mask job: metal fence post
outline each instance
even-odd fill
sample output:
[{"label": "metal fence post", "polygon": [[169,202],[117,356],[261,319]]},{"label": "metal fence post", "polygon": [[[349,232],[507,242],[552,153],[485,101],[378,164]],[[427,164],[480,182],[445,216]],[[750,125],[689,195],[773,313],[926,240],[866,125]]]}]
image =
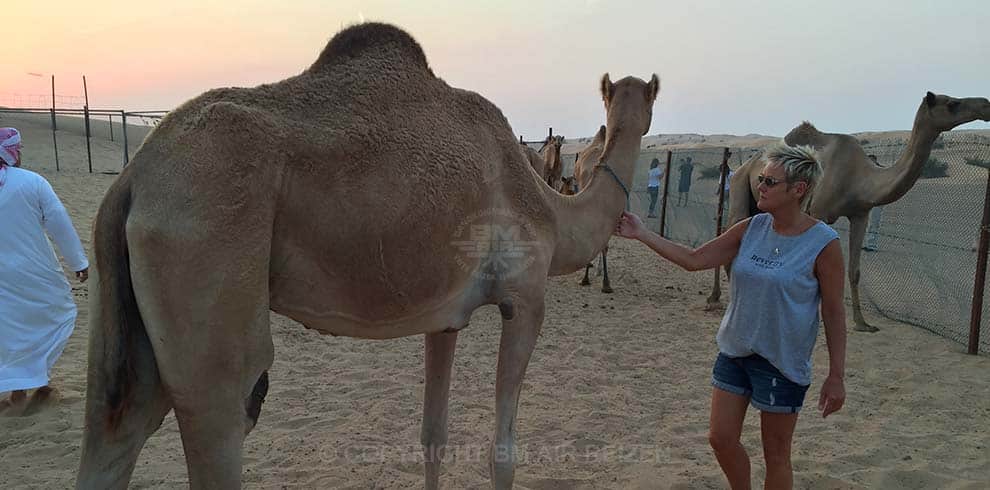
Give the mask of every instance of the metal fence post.
[{"label": "metal fence post", "polygon": [[988,176],[982,221],[979,233],[979,243],[977,255],[977,267],[974,286],[968,347],[967,354],[976,355],[978,351],[984,292],[987,266],[988,248],[988,226],[990,226],[990,169],[988,169]]},{"label": "metal fence post", "polygon": [[84,121],[86,137],[88,163],[89,169],[89,173],[93,173],[92,166],[91,146],[90,137],[91,136],[90,129],[90,123],[88,99],[88,90],[85,76],[83,76],[84,92],[86,102],[84,108]]},{"label": "metal fence post", "polygon": [[89,107],[85,105],[84,110],[84,122],[86,138],[87,150],[87,157],[88,161],[89,173],[92,173],[92,158],[91,154],[90,131],[90,126]]},{"label": "metal fence post", "polygon": [[58,152],[56,130],[56,115],[54,107],[51,112],[52,122],[53,151],[54,149],[56,167],[56,171],[60,171],[60,168]]},{"label": "metal fence post", "polygon": [[127,116],[126,112],[122,110],[121,113],[122,127],[124,148],[123,155],[123,166],[126,166],[129,162],[128,136],[127,135]]},{"label": "metal fence post", "polygon": [[668,150],[667,154],[665,170],[665,176],[664,191],[661,203],[661,212],[659,222],[659,236],[666,238],[665,230],[667,210],[668,197],[672,155],[672,151]]},{"label": "metal fence post", "polygon": [[[725,196],[725,185],[727,180],[729,168],[727,163],[731,153],[726,146],[723,151],[723,156],[720,168],[720,173],[718,195],[718,206],[716,216],[716,237],[722,233],[723,211]],[[720,286],[720,267],[715,267],[713,291],[707,300],[708,309],[716,306],[719,302],[721,293]]]}]

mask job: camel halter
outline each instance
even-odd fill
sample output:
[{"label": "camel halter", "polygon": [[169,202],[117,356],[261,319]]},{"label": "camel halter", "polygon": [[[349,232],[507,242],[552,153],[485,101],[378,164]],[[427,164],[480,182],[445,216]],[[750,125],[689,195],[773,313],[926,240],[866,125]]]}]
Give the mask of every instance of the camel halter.
[{"label": "camel halter", "polygon": [[616,174],[612,168],[606,163],[600,163],[595,167],[602,167],[613,179],[619,186],[624,193],[626,197],[626,211],[630,210],[629,196],[629,192],[627,187]]}]

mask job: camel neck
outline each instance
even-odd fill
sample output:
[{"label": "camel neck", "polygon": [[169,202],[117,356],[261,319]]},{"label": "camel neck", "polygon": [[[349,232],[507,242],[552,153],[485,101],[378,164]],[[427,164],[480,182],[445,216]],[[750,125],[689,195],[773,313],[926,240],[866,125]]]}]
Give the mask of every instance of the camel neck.
[{"label": "camel neck", "polygon": [[638,153],[640,138],[618,135],[601,162],[608,163],[611,173],[603,166],[596,166],[587,187],[574,196],[564,196],[556,193],[549,197],[556,210],[557,241],[550,269],[550,275],[568,274],[583,267],[597,255],[606,246],[627,203],[627,191],[633,175],[633,170]]},{"label": "camel neck", "polygon": [[930,156],[932,147],[939,134],[920,114],[916,118],[911,134],[907,142],[906,147],[893,166],[885,169],[875,169],[875,174],[878,178],[874,187],[879,192],[870,201],[878,205],[882,205],[895,201],[904,195],[911,188],[921,175],[924,166]]}]

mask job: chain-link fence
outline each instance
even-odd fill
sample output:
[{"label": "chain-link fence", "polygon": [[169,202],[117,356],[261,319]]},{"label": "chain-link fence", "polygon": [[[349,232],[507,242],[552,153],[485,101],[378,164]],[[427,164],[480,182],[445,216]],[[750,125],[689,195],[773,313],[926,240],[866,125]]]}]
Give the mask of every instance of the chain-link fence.
[{"label": "chain-link fence", "polygon": [[55,117],[55,131],[50,110],[36,109],[0,108],[0,126],[16,127],[21,133],[24,146],[23,155],[26,164],[39,168],[50,168],[54,170],[82,170],[91,169],[96,172],[118,172],[165,112],[128,112],[120,110],[90,110],[88,129],[85,117],[86,111],[67,109],[57,109]]},{"label": "chain-link fence", "polygon": [[[864,307],[889,318],[919,326],[939,335],[965,345],[968,341],[979,235],[990,163],[990,142],[971,134],[962,133],[938,140],[921,177],[910,191],[899,200],[873,211],[861,261],[861,298]],[[866,141],[863,147],[867,153],[875,155],[880,166],[892,166],[905,148],[902,143]],[[984,298],[979,350],[990,353],[990,304]],[[848,221],[841,220],[834,225],[846,242],[848,238]]]},{"label": "chain-link fence", "polygon": [[[861,298],[864,311],[918,326],[965,345],[968,340],[974,281],[977,265],[977,248],[990,162],[990,138],[967,131],[948,132],[937,141],[922,176],[904,197],[882,208],[872,221],[864,244],[875,250],[863,252],[861,260]],[[725,149],[720,147],[670,150],[670,174],[666,189],[661,178],[661,188],[655,207],[656,218],[649,217],[651,199],[647,190],[648,172],[654,158],[663,169],[667,165],[667,150],[643,150],[638,160],[631,190],[631,210],[644,218],[651,230],[659,231],[661,203],[666,191],[665,235],[676,242],[696,247],[715,237],[720,167]],[[862,140],[865,152],[876,156],[879,166],[891,166],[906,149],[904,140],[874,141]],[[979,350],[990,353],[990,301],[984,299]],[[762,148],[730,148],[729,166],[732,172]],[[844,257],[848,257],[848,220],[840,219],[833,227],[841,234]],[[713,283],[711,274],[698,274],[697,288],[707,294]],[[575,155],[563,155],[565,176],[573,173]],[[728,224],[728,192],[725,201],[723,228]]]}]

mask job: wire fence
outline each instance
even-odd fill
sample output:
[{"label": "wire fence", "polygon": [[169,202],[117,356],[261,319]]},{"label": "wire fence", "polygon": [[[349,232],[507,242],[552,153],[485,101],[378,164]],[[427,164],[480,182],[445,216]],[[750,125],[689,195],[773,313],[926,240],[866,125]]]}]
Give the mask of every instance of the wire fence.
[{"label": "wire fence", "polygon": [[[861,293],[863,304],[883,316],[919,326],[946,338],[965,344],[968,338],[974,286],[978,260],[977,253],[990,161],[990,142],[975,140],[952,140],[945,138],[941,144],[937,142],[920,179],[904,197],[872,212],[861,264]],[[896,144],[867,142],[863,147],[868,154],[874,154],[882,166],[892,166],[904,147]],[[979,350],[990,353],[990,307],[984,297]],[[848,221],[842,220],[835,225],[844,240],[848,240]]]},{"label": "wire fence", "polygon": [[[5,126],[17,127],[25,142],[25,156],[36,161],[51,162],[55,170],[84,168],[92,172],[116,173],[129,162],[130,157],[146,136],[167,111],[128,111],[117,109],[74,109],[62,108],[0,107],[0,123]],[[80,142],[85,150],[79,151]]]},{"label": "wire fence", "polygon": [[[0,92],[0,106],[7,107],[45,107],[51,105],[53,101],[52,94],[30,94],[18,93]],[[75,107],[82,108],[85,104],[85,97],[81,95],[68,95],[56,94],[54,97],[54,103],[59,107]]]},{"label": "wire fence", "polygon": [[[863,251],[861,259],[861,301],[865,312],[921,327],[940,336],[965,345],[969,337],[979,235],[990,163],[990,138],[962,131],[947,133],[936,143],[922,176],[906,195],[874,212],[865,243],[872,251]],[[641,152],[632,184],[631,209],[643,218],[652,230],[659,232],[662,199],[666,193],[665,237],[695,248],[716,236],[720,168],[725,148],[671,149],[669,181],[662,187],[650,214],[651,197],[647,189],[648,169],[655,158],[664,169],[667,159],[667,150],[646,150]],[[867,154],[875,155],[879,166],[891,166],[906,148],[903,140],[872,141],[862,140],[862,145]],[[990,353],[990,306],[984,292],[978,350]],[[730,148],[729,167],[732,172],[762,148]],[[843,218],[833,225],[842,239],[843,255],[848,258],[848,221]],[[707,274],[697,274],[698,293],[708,293],[713,287],[713,277]],[[565,175],[572,174],[575,155],[563,155]],[[724,215],[728,219],[728,196],[726,192]]]}]

